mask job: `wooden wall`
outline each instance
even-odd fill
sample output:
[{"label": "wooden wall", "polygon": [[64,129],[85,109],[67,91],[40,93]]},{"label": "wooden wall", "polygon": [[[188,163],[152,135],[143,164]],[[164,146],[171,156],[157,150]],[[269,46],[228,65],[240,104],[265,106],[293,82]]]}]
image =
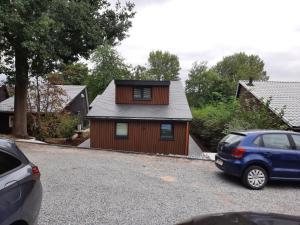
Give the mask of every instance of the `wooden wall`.
[{"label": "wooden wall", "polygon": [[[91,121],[91,125],[90,129],[91,137],[91,148],[110,149],[141,152],[152,153],[172,154],[183,155],[188,155],[189,141],[189,126],[188,122],[172,122],[174,126],[174,140],[160,140],[160,127],[161,121],[125,121],[103,120],[99,120],[95,119]],[[128,139],[117,139],[115,136],[115,122],[128,122]]]},{"label": "wooden wall", "polygon": [[153,86],[152,89],[152,99],[150,100],[134,100],[133,97],[133,87],[131,86],[116,86],[116,104],[142,104],[161,105],[165,105],[169,104],[169,86]]}]

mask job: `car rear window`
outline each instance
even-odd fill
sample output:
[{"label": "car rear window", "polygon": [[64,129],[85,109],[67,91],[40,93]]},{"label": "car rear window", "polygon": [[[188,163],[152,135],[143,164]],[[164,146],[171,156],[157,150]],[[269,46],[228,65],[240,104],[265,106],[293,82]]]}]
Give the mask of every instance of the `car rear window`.
[{"label": "car rear window", "polygon": [[0,175],[1,175],[14,169],[21,165],[21,162],[19,160],[12,156],[8,154],[1,151],[0,152]]},{"label": "car rear window", "polygon": [[231,134],[227,135],[227,136],[223,138],[221,142],[224,143],[231,145],[238,145],[245,137],[244,135],[238,134]]}]

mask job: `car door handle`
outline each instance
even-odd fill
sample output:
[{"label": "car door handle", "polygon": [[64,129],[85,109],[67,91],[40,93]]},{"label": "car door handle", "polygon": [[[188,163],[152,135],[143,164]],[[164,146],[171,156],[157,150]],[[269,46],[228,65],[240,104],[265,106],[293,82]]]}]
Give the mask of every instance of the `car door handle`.
[{"label": "car door handle", "polygon": [[12,180],[14,181],[11,181],[5,184],[5,187],[11,186],[12,185],[18,182],[16,180]]}]

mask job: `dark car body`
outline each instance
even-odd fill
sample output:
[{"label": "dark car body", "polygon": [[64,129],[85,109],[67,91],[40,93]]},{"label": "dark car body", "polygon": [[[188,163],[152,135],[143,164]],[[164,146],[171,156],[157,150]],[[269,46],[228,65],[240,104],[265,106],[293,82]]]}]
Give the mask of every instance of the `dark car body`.
[{"label": "dark car body", "polygon": [[218,168],[229,174],[243,178],[248,168],[253,167],[262,168],[268,180],[300,180],[300,134],[295,132],[285,131],[279,131],[262,130],[258,131],[236,132],[230,134],[220,141],[218,148],[218,152],[215,158],[215,163]]},{"label": "dark car body", "polygon": [[179,223],[178,225],[265,225],[269,224],[276,225],[300,225],[300,217],[278,214],[264,213],[242,212],[237,212],[235,213],[231,213],[215,214],[196,217],[183,223]]},{"label": "dark car body", "polygon": [[42,186],[40,180],[40,174],[38,168],[32,164],[20,150],[14,142],[0,139],[0,225],[36,225],[42,199]]}]

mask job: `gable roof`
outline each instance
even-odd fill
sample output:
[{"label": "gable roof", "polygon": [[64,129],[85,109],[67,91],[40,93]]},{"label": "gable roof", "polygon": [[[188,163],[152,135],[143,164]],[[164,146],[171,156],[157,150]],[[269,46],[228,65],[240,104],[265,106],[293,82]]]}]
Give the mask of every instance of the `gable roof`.
[{"label": "gable roof", "polygon": [[270,108],[274,113],[279,114],[282,109],[284,109],[284,114],[283,119],[289,126],[294,127],[300,127],[300,82],[292,82],[270,81],[253,81],[253,86],[247,85],[250,82],[246,81],[239,81],[239,86],[237,92],[237,98],[240,94],[240,86],[242,86],[247,90],[255,97],[260,100],[262,99],[265,103],[268,99],[272,98],[270,105]]},{"label": "gable roof", "polygon": [[91,104],[92,108],[88,113],[87,118],[120,119],[150,120],[176,120],[189,121],[193,118],[187,101],[183,87],[180,81],[171,81],[170,84],[169,105],[149,105],[127,104],[115,104],[115,85],[113,80],[108,86],[101,96],[99,94]]},{"label": "gable roof", "polygon": [[[62,107],[63,109],[67,107],[82,91],[86,88],[86,86],[74,85],[55,85],[60,88],[61,88],[65,91],[66,95],[63,95],[62,98],[63,105]],[[0,103],[0,112],[14,112],[14,96],[11,97],[1,102]]]}]

